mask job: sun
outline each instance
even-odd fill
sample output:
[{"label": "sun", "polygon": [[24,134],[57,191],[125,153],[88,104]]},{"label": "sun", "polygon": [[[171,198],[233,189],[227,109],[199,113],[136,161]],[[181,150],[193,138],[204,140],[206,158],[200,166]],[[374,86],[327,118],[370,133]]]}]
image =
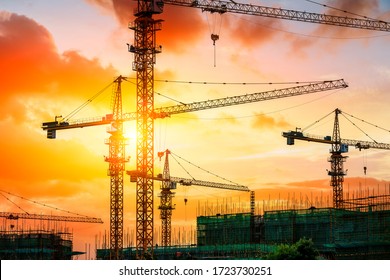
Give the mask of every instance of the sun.
[{"label": "sun", "polygon": [[124,129],[124,133],[123,134],[126,140],[126,154],[132,158],[135,158],[136,153],[137,133],[136,129],[135,124],[133,124],[125,123],[123,129]]},{"label": "sun", "polygon": [[135,126],[136,125],[133,125],[125,124],[123,129],[124,131],[124,136],[129,144],[132,143],[136,143],[137,136],[137,132]]},{"label": "sun", "polygon": [[128,140],[126,141],[130,144],[131,143],[135,143],[136,141],[136,131],[130,130],[129,131],[125,130],[123,136],[124,134],[124,137]]}]

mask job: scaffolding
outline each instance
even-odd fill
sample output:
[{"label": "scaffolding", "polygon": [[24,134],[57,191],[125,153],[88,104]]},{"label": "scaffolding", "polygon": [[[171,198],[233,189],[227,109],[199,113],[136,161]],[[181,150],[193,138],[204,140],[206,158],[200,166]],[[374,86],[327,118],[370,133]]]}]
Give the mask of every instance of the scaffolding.
[{"label": "scaffolding", "polygon": [[251,213],[238,213],[236,214],[225,214],[223,215],[219,214],[212,216],[201,216],[197,218],[197,242],[198,246],[211,246],[215,245],[238,244],[242,244],[251,243],[251,230],[253,221]]},{"label": "scaffolding", "polygon": [[0,259],[5,260],[5,259],[12,260],[70,260],[75,254],[82,254],[79,252],[73,252],[72,248],[73,246],[73,235],[69,233],[40,230],[30,230],[26,231],[0,231]]},{"label": "scaffolding", "polygon": [[278,244],[283,243],[292,244],[302,238],[310,238],[318,249],[322,254],[331,258],[344,259],[390,259],[390,195],[380,195],[374,196],[344,200],[344,204],[345,208],[340,209],[332,208],[314,208],[295,210],[269,211],[264,213],[264,242],[271,244]]},{"label": "scaffolding", "polygon": [[[355,198],[355,194],[350,194],[343,202],[344,208],[322,207],[310,206],[303,209],[290,202],[283,204],[293,206],[289,209],[265,210],[261,215],[253,211],[235,212],[239,209],[246,210],[242,207],[232,207],[233,213],[227,213],[229,209],[226,205],[209,206],[204,208],[203,215],[197,217],[196,236],[196,244],[182,245],[165,247],[156,245],[150,258],[159,259],[262,259],[270,252],[274,251],[279,244],[292,244],[303,238],[311,239],[317,249],[323,257],[331,259],[390,259],[390,194],[370,195]],[[135,247],[124,248],[125,259],[136,259]],[[108,255],[108,250],[97,250],[97,259],[106,259]],[[268,202],[268,206],[273,204]]]},{"label": "scaffolding", "polygon": [[[161,260],[168,259],[259,259],[267,252],[274,250],[275,246],[259,242],[260,236],[256,233],[260,232],[261,222],[260,216],[256,216],[249,213],[236,213],[234,214],[218,214],[214,216],[201,216],[197,218],[196,244],[169,246],[168,247],[156,245],[153,249],[153,259]],[[124,259],[136,259],[135,247],[129,247],[124,249]],[[97,259],[107,259],[109,256],[107,249],[97,249]]]}]

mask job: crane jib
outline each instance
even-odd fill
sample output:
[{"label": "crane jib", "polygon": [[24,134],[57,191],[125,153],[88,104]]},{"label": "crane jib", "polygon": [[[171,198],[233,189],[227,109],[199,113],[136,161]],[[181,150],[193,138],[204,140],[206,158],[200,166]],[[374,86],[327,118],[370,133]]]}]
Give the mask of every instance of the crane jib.
[{"label": "crane jib", "polygon": [[[340,79],[306,84],[293,87],[278,89],[270,91],[248,94],[197,102],[159,108],[155,108],[153,113],[155,119],[169,117],[170,115],[223,107],[237,105],[245,104],[275,99],[295,96],[331,90],[346,88],[348,86],[343,79]],[[46,122],[42,124],[42,129],[47,131],[48,138],[55,139],[56,135],[56,130],[61,130],[93,126],[104,125],[111,123],[113,119],[111,114],[108,114],[102,117],[98,117],[68,121],[60,121]],[[121,121],[131,121],[136,120],[137,116],[136,112],[122,114]]]},{"label": "crane jib", "polygon": [[353,18],[342,16],[338,16],[300,11],[278,8],[239,3],[234,1],[199,0],[163,0],[164,4],[189,7],[198,8],[204,11],[223,13],[227,12],[234,13],[275,18],[287,20],[299,21],[312,23],[338,26],[352,28],[389,32],[390,30],[390,23],[381,20],[369,19]]}]

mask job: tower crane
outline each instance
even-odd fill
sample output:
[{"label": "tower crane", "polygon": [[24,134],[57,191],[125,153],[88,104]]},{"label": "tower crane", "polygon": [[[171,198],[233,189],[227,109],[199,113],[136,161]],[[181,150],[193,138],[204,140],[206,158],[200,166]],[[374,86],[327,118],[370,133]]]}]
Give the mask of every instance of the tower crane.
[{"label": "tower crane", "polygon": [[295,131],[282,132],[282,136],[287,138],[287,145],[294,145],[294,140],[302,140],[312,142],[330,144],[331,146],[329,161],[331,165],[328,175],[331,177],[330,185],[333,190],[333,206],[336,208],[343,208],[343,184],[346,173],[343,165],[347,158],[344,154],[348,152],[348,147],[353,146],[359,150],[372,148],[377,149],[383,149],[390,150],[390,144],[366,141],[343,139],[341,138],[339,122],[338,116],[343,112],[339,109],[334,109],[335,117],[332,137],[330,136],[318,136],[304,133],[298,129]]},{"label": "tower crane", "polygon": [[[98,121],[93,120],[88,120],[86,126],[100,125],[105,124],[110,125],[106,131],[111,135],[105,142],[109,147],[109,155],[105,157],[105,161],[109,163],[107,174],[110,178],[110,259],[122,259],[121,255],[123,247],[123,175],[125,168],[125,164],[129,159],[125,154],[126,139],[123,134],[122,103],[122,93],[121,86],[126,77],[120,76],[113,81],[114,87],[111,104],[112,108],[112,112],[103,117]],[[48,128],[47,133],[47,138],[52,139],[56,138],[57,126],[62,127],[73,128],[68,122],[60,117],[56,117],[54,122],[47,122],[42,124],[43,129]],[[83,127],[82,123],[77,123],[76,127]]]},{"label": "tower crane", "polygon": [[129,160],[125,155],[125,151],[126,139],[123,134],[122,105],[122,97],[121,84],[126,78],[120,76],[114,81],[116,86],[112,98],[112,109],[113,111],[111,124],[108,130],[110,136],[106,143],[109,147],[109,156],[105,157],[105,161],[109,163],[108,173],[107,174],[110,178],[110,259],[122,259],[123,237],[123,188],[124,180],[123,176],[125,168],[125,163]]},{"label": "tower crane", "polygon": [[[42,129],[47,132],[47,138],[51,139],[55,139],[57,130],[63,130],[111,124],[110,132],[112,135],[107,143],[109,144],[110,156],[106,159],[110,164],[108,173],[111,177],[110,182],[110,249],[110,258],[120,258],[123,247],[123,175],[124,165],[126,161],[124,149],[125,141],[123,137],[123,122],[136,120],[139,112],[121,113],[121,82],[127,78],[119,76],[115,81],[115,95],[113,98],[114,110],[115,114],[107,114],[104,116],[86,119],[70,120],[64,120],[56,117],[54,121],[46,122],[42,123]],[[177,114],[244,104],[289,97],[326,91],[346,88],[348,86],[343,79],[312,83],[291,87],[268,91],[222,98],[164,107],[156,108],[151,113],[153,119],[158,118],[165,118]],[[137,172],[143,176],[136,176],[141,178],[146,176],[146,173],[141,173]]]},{"label": "tower crane", "polygon": [[200,9],[204,11],[223,13],[227,12],[307,22],[355,28],[384,31],[390,31],[390,24],[386,22],[377,20],[358,19],[311,13],[246,4],[216,0],[137,0],[137,6],[134,13],[136,19],[128,27],[134,31],[134,45],[128,45],[128,51],[134,53],[132,69],[136,71],[137,97],[137,114],[136,118],[137,140],[137,171],[147,176],[137,178],[136,193],[137,214],[136,221],[136,239],[137,257],[143,258],[145,252],[149,249],[153,250],[153,180],[148,178],[153,178],[154,150],[154,65],[156,61],[156,54],[161,53],[162,49],[156,42],[156,32],[162,29],[162,20],[152,18],[156,15],[163,13],[164,4],[175,5]]},{"label": "tower crane", "polygon": [[[162,246],[171,246],[171,229],[172,211],[175,209],[173,204],[171,203],[175,193],[171,191],[176,189],[178,184],[186,186],[191,186],[191,185],[230,190],[249,192],[249,187],[237,184],[230,184],[213,182],[186,178],[174,177],[170,175],[169,160],[169,156],[171,153],[171,151],[167,149],[166,151],[157,153],[160,158],[161,159],[165,153],[165,159],[163,173],[158,175],[152,178],[154,180],[161,181],[160,203],[159,208],[160,212],[162,240],[161,239]],[[126,172],[131,176],[131,181],[135,182],[138,176],[137,171],[130,171]]]}]

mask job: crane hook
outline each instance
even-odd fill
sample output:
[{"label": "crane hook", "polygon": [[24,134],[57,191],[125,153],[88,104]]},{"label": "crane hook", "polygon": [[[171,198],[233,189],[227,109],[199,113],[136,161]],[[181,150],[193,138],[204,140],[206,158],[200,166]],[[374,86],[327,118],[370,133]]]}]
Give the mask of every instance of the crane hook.
[{"label": "crane hook", "polygon": [[214,50],[214,67],[216,67],[216,47],[215,43],[218,39],[219,41],[219,35],[215,34],[211,34],[211,38],[213,42]]},{"label": "crane hook", "polygon": [[211,34],[211,38],[213,42],[214,47],[215,45],[215,43],[218,39],[219,41],[219,35],[215,34]]}]

